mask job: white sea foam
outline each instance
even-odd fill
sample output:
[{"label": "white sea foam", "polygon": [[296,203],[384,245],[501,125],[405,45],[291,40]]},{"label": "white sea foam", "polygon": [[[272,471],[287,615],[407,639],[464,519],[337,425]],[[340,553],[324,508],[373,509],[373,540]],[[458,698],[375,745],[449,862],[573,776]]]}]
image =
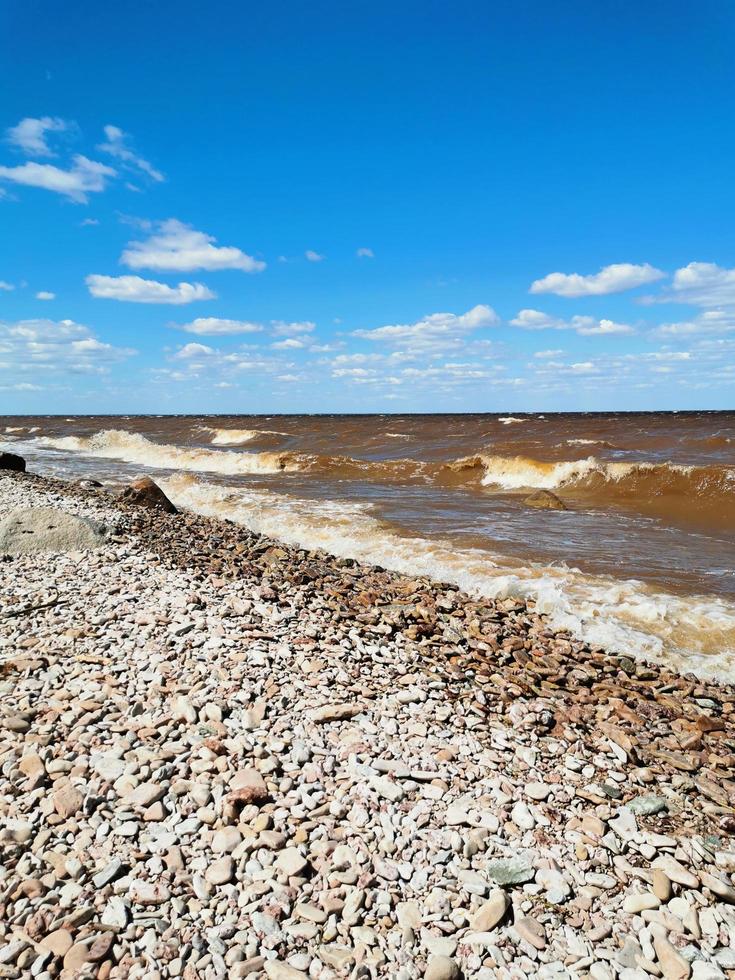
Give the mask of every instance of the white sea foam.
[{"label": "white sea foam", "polygon": [[335,555],[378,564],[395,571],[452,582],[472,594],[490,597],[514,596],[536,600],[538,610],[548,615],[553,626],[568,629],[594,646],[662,661],[677,669],[717,676],[731,675],[735,664],[735,604],[712,597],[683,597],[671,595],[635,581],[590,576],[564,566],[524,565],[474,549],[457,550],[450,542],[398,535],[371,515],[369,505],[305,500],[261,490],[236,490],[202,482],[184,474],[162,480],[162,487],[177,505],[210,516],[227,517],[258,532],[311,549],[322,549]]},{"label": "white sea foam", "polygon": [[511,416],[505,417],[499,417],[498,420],[505,425],[524,422],[525,420],[520,418]]},{"label": "white sea foam", "polygon": [[273,452],[254,453],[210,450],[156,443],[139,434],[123,430],[104,430],[90,437],[71,436],[56,438],[38,438],[36,444],[44,448],[81,453],[87,456],[104,459],[116,459],[157,469],[173,469],[191,472],[207,472],[233,476],[245,474],[274,473],[299,469],[299,462],[288,454]]},{"label": "white sea foam", "polygon": [[211,444],[217,446],[231,446],[243,444],[258,438],[264,435],[285,435],[285,433],[270,430],[248,429],[232,429],[201,426],[202,430],[212,434],[210,441]]}]

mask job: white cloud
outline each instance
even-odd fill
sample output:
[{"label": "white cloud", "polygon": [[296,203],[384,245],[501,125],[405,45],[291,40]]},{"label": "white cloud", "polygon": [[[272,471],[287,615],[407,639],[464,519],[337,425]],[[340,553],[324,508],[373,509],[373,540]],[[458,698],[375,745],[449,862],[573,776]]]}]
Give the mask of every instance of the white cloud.
[{"label": "white cloud", "polygon": [[735,312],[730,312],[719,310],[704,311],[692,320],[662,324],[652,331],[653,336],[671,339],[688,336],[726,334],[735,331]]},{"label": "white cloud", "polygon": [[291,336],[306,333],[310,333],[314,331],[316,327],[315,323],[311,321],[296,321],[292,322],[276,321],[271,321],[274,334],[281,336]]},{"label": "white cloud", "polygon": [[143,172],[153,180],[157,182],[165,181],[164,175],[143,158],[135,154],[126,144],[128,135],[119,128],[112,125],[105,125],[104,130],[107,141],[99,145],[97,149],[115,158],[128,168]]},{"label": "white cloud", "polygon": [[33,374],[44,373],[107,373],[111,364],[121,361],[135,354],[133,349],[115,347],[96,338],[88,327],[70,320],[53,321],[46,319],[32,319],[12,323],[0,322],[0,356],[6,369],[16,377],[19,372]]},{"label": "white cloud", "polygon": [[302,340],[294,337],[290,337],[270,345],[274,349],[303,349],[308,345]]},{"label": "white cloud", "polygon": [[538,359],[548,359],[557,357],[565,353],[562,349],[549,349],[535,352],[533,356]]},{"label": "white cloud", "polygon": [[131,268],[181,272],[199,270],[213,271],[227,269],[237,269],[250,273],[262,271],[266,267],[265,263],[250,256],[235,247],[219,247],[215,245],[216,239],[175,219],[169,219],[158,224],[156,233],[143,242],[131,242],[122,254],[121,262]]},{"label": "white cloud", "polygon": [[356,250],[356,254],[358,258],[374,258],[374,253],[371,248],[361,247]]},{"label": "white cloud", "polygon": [[690,303],[694,305],[715,307],[722,306],[735,306],[735,268],[729,269],[723,268],[713,263],[692,262],[674,273],[671,289],[662,296],[662,300]]},{"label": "white cloud", "polygon": [[639,265],[627,263],[610,264],[593,275],[568,274],[555,272],[533,282],[530,288],[531,293],[550,293],[571,298],[594,295],[605,295],[635,288],[639,286],[665,278],[665,273],[647,263]]},{"label": "white cloud", "polygon": [[68,124],[60,118],[46,116],[39,118],[25,118],[16,125],[7,130],[7,141],[30,156],[54,156],[46,140],[46,133],[61,132],[68,128]]},{"label": "white cloud", "polygon": [[15,289],[14,285],[4,280],[0,280],[0,291],[11,291]]},{"label": "white cloud", "polygon": [[47,301],[53,300],[56,298],[56,294],[52,292],[48,291],[40,291],[36,293],[36,299]]},{"label": "white cloud", "polygon": [[85,280],[91,294],[97,298],[113,299],[121,301],[155,304],[183,305],[196,301],[216,298],[216,294],[200,283],[180,282],[174,287],[155,281],[147,280],[137,276],[126,276],[116,277],[92,274],[87,276]]},{"label": "white cloud", "polygon": [[189,333],[206,336],[231,335],[259,332],[264,329],[262,324],[255,322],[209,317],[197,318],[187,324],[171,324],[171,326]]},{"label": "white cloud", "polygon": [[199,343],[193,342],[185,345],[177,351],[174,357],[177,359],[189,359],[204,356],[210,356],[216,353],[215,349],[206,345]]},{"label": "white cloud", "polygon": [[375,342],[384,342],[390,345],[408,345],[414,349],[422,349],[455,343],[469,333],[479,328],[495,326],[499,323],[499,318],[493,309],[486,305],[478,305],[463,314],[441,313],[431,314],[413,324],[388,325],[373,329],[353,331],[355,336]]},{"label": "white cloud", "polygon": [[324,260],[325,256],[312,250],[308,250],[304,253],[306,259],[310,262],[320,262]]},{"label": "white cloud", "polygon": [[64,195],[76,203],[87,203],[89,193],[97,193],[105,190],[107,179],[116,176],[116,171],[108,166],[91,160],[81,155],[76,155],[73,159],[73,166],[67,171],[53,165],[31,162],[15,167],[0,166],[0,180],[7,180],[17,184],[45,189]]},{"label": "white cloud", "polygon": [[635,329],[627,324],[618,323],[608,319],[600,319],[590,316],[577,315],[568,320],[553,317],[540,311],[529,309],[523,309],[510,321],[511,325],[528,330],[542,330],[546,329],[567,330],[574,330],[578,335],[587,336],[635,334]]},{"label": "white cloud", "polygon": [[301,381],[306,380],[304,376],[301,376],[293,374],[282,374],[276,376],[276,380],[282,382],[289,383],[293,383]]},{"label": "white cloud", "polygon": [[101,223],[98,219],[90,218],[84,218],[80,223],[81,227],[93,226],[97,226]]}]

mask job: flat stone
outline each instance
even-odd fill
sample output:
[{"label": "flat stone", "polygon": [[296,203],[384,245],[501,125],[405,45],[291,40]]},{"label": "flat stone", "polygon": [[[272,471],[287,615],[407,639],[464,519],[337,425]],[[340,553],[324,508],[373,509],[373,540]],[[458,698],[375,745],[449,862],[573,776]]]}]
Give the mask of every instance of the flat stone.
[{"label": "flat stone", "polygon": [[424,980],[458,980],[461,976],[461,971],[459,966],[455,960],[449,956],[437,955],[433,955],[429,957],[424,975]]},{"label": "flat stone", "polygon": [[136,808],[145,808],[162,799],[166,792],[166,787],[150,782],[146,782],[137,786],[124,796],[125,802],[129,805]]},{"label": "flat stone", "polygon": [[54,808],[58,815],[65,819],[75,815],[80,810],[84,799],[84,794],[71,784],[67,784],[54,792],[52,798]]},{"label": "flat stone", "polygon": [[243,840],[242,834],[237,827],[227,826],[216,831],[212,839],[211,849],[214,853],[223,854],[230,853],[236,849]]},{"label": "flat stone", "polygon": [[0,520],[0,553],[14,555],[48,552],[65,552],[98,548],[105,544],[105,538],[100,528],[91,521],[52,507],[20,508],[12,511]]},{"label": "flat stone", "polygon": [[231,881],[235,873],[235,861],[228,855],[216,860],[210,864],[205,873],[205,878],[210,884],[221,885]]},{"label": "flat stone", "polygon": [[89,961],[89,947],[83,943],[77,943],[70,948],[64,957],[63,962],[64,970],[69,971],[73,974],[80,970],[83,965]]},{"label": "flat stone", "polygon": [[73,944],[73,936],[68,930],[61,928],[55,930],[44,937],[40,942],[40,946],[54,954],[53,956],[64,957]]},{"label": "flat stone", "polygon": [[532,880],[535,876],[535,872],[528,859],[521,857],[493,859],[487,862],[484,868],[487,875],[500,886],[509,886],[523,884]]},{"label": "flat stone", "polygon": [[661,902],[666,903],[670,900],[673,894],[673,890],[672,883],[667,874],[659,868],[654,868],[652,872],[652,890],[654,894]]},{"label": "flat stone", "polygon": [[162,883],[139,880],[135,880],[131,882],[128,891],[128,895],[131,901],[143,905],[158,905],[168,901],[170,898],[170,892],[167,886]]},{"label": "flat stone", "polygon": [[265,973],[269,980],[308,980],[308,974],[285,963],[273,960],[266,960],[264,964]]},{"label": "flat stone", "polygon": [[501,889],[495,889],[490,894],[487,899],[470,918],[470,928],[477,932],[490,932],[503,920],[510,905],[510,900],[507,894]]},{"label": "flat stone", "polygon": [[668,810],[668,805],[666,799],[662,797],[653,795],[643,795],[633,799],[626,804],[629,809],[637,815],[646,816],[654,815]]},{"label": "flat stone", "polygon": [[653,935],[653,945],[658,959],[658,963],[665,980],[687,980],[691,974],[691,967],[689,963],[669,941],[662,934]]},{"label": "flat stone", "polygon": [[544,927],[539,922],[527,916],[519,918],[514,921],[514,928],[519,937],[530,944],[539,951],[544,949],[546,945],[546,935]]},{"label": "flat stone", "polygon": [[281,851],[275,861],[275,865],[278,869],[289,877],[300,876],[309,866],[309,862],[296,847],[288,847]]},{"label": "flat stone", "polygon": [[700,882],[697,876],[685,868],[673,857],[667,855],[663,855],[656,858],[652,863],[652,869],[658,869],[664,872],[670,880],[679,884],[687,888],[696,889],[700,888]]},{"label": "flat stone", "polygon": [[338,703],[334,704],[329,704],[310,711],[309,716],[311,720],[317,723],[324,723],[332,721],[340,721],[350,719],[361,713],[364,709],[359,705],[347,703]]}]

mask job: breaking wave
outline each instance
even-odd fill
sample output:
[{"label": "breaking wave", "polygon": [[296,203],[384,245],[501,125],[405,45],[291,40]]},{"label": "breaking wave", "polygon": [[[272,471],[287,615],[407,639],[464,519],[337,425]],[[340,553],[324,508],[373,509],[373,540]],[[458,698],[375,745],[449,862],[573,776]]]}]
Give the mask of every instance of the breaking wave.
[{"label": "breaking wave", "polygon": [[244,444],[265,435],[284,435],[282,433],[271,430],[218,428],[213,427],[201,426],[202,430],[212,434],[210,441],[211,444],[217,446],[231,446]]},{"label": "breaking wave", "polygon": [[563,565],[524,564],[475,549],[458,549],[449,541],[401,535],[371,515],[369,504],[298,499],[265,490],[235,489],[207,483],[185,474],[177,474],[160,481],[166,493],[178,506],[209,516],[231,519],[253,530],[292,544],[370,563],[378,563],[391,570],[411,575],[426,575],[438,581],[453,583],[472,594],[493,597],[511,596],[535,599],[537,611],[547,614],[554,628],[568,629],[594,646],[658,660],[679,669],[719,676],[731,673],[735,659],[735,604],[710,596],[676,596],[635,581],[588,575]]},{"label": "breaking wave", "polygon": [[37,444],[45,448],[83,453],[94,458],[114,459],[159,469],[172,469],[193,472],[208,472],[232,476],[247,474],[265,474],[299,470],[302,466],[295,454],[272,452],[246,453],[211,450],[156,443],[139,434],[123,430],[105,430],[88,437],[71,436],[56,438],[41,438],[36,440]]}]

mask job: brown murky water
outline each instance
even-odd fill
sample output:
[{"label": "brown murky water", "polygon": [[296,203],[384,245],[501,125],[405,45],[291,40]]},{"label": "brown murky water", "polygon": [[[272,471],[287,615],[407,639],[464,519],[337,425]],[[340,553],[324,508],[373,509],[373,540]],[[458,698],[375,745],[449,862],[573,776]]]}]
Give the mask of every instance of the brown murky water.
[{"label": "brown murky water", "polygon": [[[724,674],[735,670],[735,413],[700,413],[531,415],[287,416],[0,418],[0,435],[8,448],[24,453],[32,469],[64,476],[93,475],[111,483],[124,483],[134,474],[146,471],[161,481],[175,501],[198,511],[226,516],[288,540],[410,572],[430,574],[487,594],[510,593],[533,595],[554,619],[604,646],[637,651],[682,665],[703,657],[706,669]],[[567,511],[535,510],[523,502],[534,488],[552,491],[566,504]]]}]

